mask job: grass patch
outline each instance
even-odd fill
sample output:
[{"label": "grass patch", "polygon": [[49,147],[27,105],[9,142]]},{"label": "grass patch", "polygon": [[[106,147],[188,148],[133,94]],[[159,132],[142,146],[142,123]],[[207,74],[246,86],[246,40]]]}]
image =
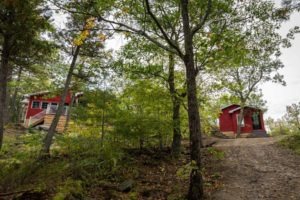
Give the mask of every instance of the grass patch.
[{"label": "grass patch", "polygon": [[121,149],[112,145],[102,145],[99,137],[88,137],[65,135],[56,135],[51,154],[51,159],[40,161],[38,157],[41,148],[42,140],[45,135],[39,131],[32,133],[24,133],[16,136],[8,135],[5,136],[4,147],[0,154],[0,191],[7,193],[12,193],[21,191],[39,192],[48,195],[41,198],[49,197],[56,199],[81,199],[85,194],[86,189],[91,186],[100,185],[103,181],[108,179],[113,181],[118,177],[117,172],[119,168],[118,162],[122,159],[123,155]]},{"label": "grass patch", "polygon": [[291,149],[298,154],[300,154],[300,134],[294,134],[296,135],[292,135],[287,137],[280,141],[280,144],[285,147]]}]

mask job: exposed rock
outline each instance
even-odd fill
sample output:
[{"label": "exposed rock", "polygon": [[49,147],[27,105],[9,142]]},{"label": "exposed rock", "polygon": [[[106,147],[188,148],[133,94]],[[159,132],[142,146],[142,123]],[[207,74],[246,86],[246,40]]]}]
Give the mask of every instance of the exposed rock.
[{"label": "exposed rock", "polygon": [[130,179],[128,180],[127,180],[123,182],[119,185],[118,190],[122,192],[128,192],[133,188],[134,182],[134,181]]}]

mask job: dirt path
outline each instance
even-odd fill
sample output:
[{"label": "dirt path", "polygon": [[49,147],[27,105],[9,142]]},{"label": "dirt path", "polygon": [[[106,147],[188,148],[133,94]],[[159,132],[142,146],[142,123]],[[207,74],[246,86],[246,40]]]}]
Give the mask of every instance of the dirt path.
[{"label": "dirt path", "polygon": [[252,139],[241,139],[231,140],[227,139],[219,140],[215,146],[225,151],[225,158],[221,165],[221,171],[224,181],[224,188],[213,195],[213,199],[220,200],[258,200],[262,199],[275,200],[300,200],[300,157],[288,150],[282,149],[275,144],[276,139],[272,138],[254,138]]}]

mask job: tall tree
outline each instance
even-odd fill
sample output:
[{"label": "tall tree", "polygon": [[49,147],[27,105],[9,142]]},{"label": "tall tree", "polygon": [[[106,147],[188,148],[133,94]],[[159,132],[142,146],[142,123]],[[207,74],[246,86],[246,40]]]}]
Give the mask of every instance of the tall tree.
[{"label": "tall tree", "polygon": [[13,58],[22,57],[21,51],[23,50],[23,56],[24,54],[24,47],[27,47],[31,49],[30,47],[34,46],[35,42],[34,41],[42,40],[40,36],[41,33],[49,28],[48,17],[44,12],[44,1],[42,0],[29,1],[29,0],[18,0],[14,1],[0,1],[0,40],[2,49],[1,50],[0,79],[0,149],[1,149],[3,140],[4,126],[4,122],[7,115],[6,111],[8,95],[7,96],[8,86],[8,82],[11,76],[13,70],[13,66],[11,62]]},{"label": "tall tree", "polygon": [[[69,91],[70,86],[73,74],[80,76],[80,69],[76,70],[76,62],[79,57],[88,57],[101,58],[102,51],[104,46],[103,45],[105,38],[103,38],[102,29],[102,25],[98,24],[98,28],[101,27],[100,31],[95,28],[96,24],[96,19],[88,15],[82,13],[81,10],[87,10],[91,9],[91,4],[94,2],[81,2],[84,4],[80,4],[76,1],[52,1],[53,5],[59,8],[63,13],[67,15],[67,19],[66,28],[58,32],[58,39],[57,43],[58,43],[62,50],[62,56],[66,57],[71,55],[72,60],[69,66],[68,70],[63,87],[63,90],[60,96],[60,101],[55,115],[50,127],[44,140],[43,147],[41,151],[41,158],[45,158],[50,156],[50,149],[60,117],[64,110],[64,106],[66,97]],[[103,3],[98,10],[101,13],[105,9],[107,4]],[[67,9],[76,10],[76,12],[65,12]],[[99,10],[101,6],[102,11]]]},{"label": "tall tree", "polygon": [[63,91],[60,97],[60,101],[56,112],[52,122],[50,126],[46,136],[44,140],[43,149],[42,147],[41,156],[42,158],[51,156],[50,155],[50,147],[52,143],[53,137],[55,133],[59,120],[64,110],[65,101],[69,91],[69,87],[72,79],[73,73],[75,69],[77,59],[79,55],[80,50],[85,41],[90,34],[90,30],[94,27],[94,18],[90,18],[85,21],[83,26],[82,28],[83,30],[74,38],[72,47],[73,47],[74,52],[72,52],[72,59],[67,75],[64,86]]}]

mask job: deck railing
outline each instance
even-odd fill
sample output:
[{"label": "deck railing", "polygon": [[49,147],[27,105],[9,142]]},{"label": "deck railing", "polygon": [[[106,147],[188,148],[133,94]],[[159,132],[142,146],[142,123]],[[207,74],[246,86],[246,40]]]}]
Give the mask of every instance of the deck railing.
[{"label": "deck railing", "polygon": [[[51,114],[52,115],[56,114],[56,113],[58,109],[58,107],[56,106],[48,106],[46,112],[46,114]],[[68,109],[68,107],[64,107],[64,111],[63,111],[62,115],[67,115]]]},{"label": "deck railing", "polygon": [[30,126],[41,120],[45,117],[46,113],[46,110],[44,110],[40,112],[35,115],[30,117],[29,119],[28,126]]}]

